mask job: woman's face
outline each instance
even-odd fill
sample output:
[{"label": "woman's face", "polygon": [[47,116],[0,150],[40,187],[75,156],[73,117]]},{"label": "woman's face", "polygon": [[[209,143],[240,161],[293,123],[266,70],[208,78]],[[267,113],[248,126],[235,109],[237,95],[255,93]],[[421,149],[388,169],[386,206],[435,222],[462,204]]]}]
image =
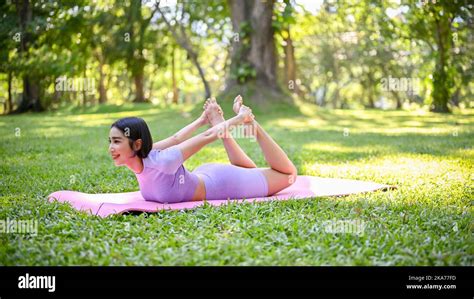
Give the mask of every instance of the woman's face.
[{"label": "woman's face", "polygon": [[116,166],[118,166],[126,164],[127,160],[134,158],[134,152],[130,146],[128,138],[124,135],[122,131],[115,127],[111,127],[109,134],[109,151]]}]

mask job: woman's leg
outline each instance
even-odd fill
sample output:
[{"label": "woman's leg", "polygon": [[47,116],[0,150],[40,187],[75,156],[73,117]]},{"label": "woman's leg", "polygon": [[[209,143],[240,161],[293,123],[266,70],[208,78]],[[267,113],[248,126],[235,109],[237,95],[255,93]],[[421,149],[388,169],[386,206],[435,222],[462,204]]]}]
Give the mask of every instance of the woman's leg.
[{"label": "woman's leg", "polygon": [[256,120],[254,124],[257,128],[257,140],[264,154],[265,159],[271,168],[261,169],[267,180],[269,195],[272,195],[286,188],[295,182],[297,174],[297,169],[282,149],[260,125]]},{"label": "woman's leg", "polygon": [[[272,195],[286,188],[295,182],[297,174],[297,169],[283,150],[261,126],[255,119],[252,123],[246,124],[249,126],[251,125],[256,132],[256,138],[263,152],[265,159],[270,167],[270,169],[261,169],[267,180],[269,195]],[[238,113],[240,107],[243,103],[242,99],[239,95],[234,102],[234,112]]]},{"label": "woman's leg", "polygon": [[[247,168],[257,168],[256,164],[247,155],[231,135],[230,135],[225,138],[222,138],[223,143],[227,153],[230,163],[236,166]],[[222,122],[225,120],[222,114],[219,106],[216,102],[214,98],[206,101],[204,107],[210,123],[213,126]]]}]

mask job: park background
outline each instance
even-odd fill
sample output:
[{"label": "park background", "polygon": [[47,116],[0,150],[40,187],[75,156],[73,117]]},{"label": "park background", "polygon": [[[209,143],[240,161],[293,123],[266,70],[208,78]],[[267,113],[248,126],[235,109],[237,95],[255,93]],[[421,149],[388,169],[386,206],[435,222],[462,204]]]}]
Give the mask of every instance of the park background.
[{"label": "park background", "polygon": [[[0,1],[0,112],[1,160],[0,221],[22,220],[37,221],[37,233],[0,233],[0,265],[471,265],[474,248],[472,240],[473,81],[473,10],[470,1],[411,0],[387,1],[243,1],[47,1]],[[47,195],[60,189],[93,193],[138,191],[135,175],[123,168],[115,168],[107,152],[110,123],[124,116],[140,116],[148,122],[155,141],[166,138],[199,116],[205,99],[214,95],[223,107],[226,119],[232,116],[231,102],[240,93],[259,121],[289,155],[302,175],[368,180],[398,186],[398,190],[350,196],[252,204],[231,204],[217,209],[206,205],[190,211],[114,216],[103,220],[74,210],[68,205],[46,202]],[[207,162],[229,163],[223,145],[216,141],[184,163],[191,170]],[[324,223],[357,220],[366,224],[363,234],[327,232]],[[260,168],[266,165],[257,144],[241,138],[237,141]]]}]

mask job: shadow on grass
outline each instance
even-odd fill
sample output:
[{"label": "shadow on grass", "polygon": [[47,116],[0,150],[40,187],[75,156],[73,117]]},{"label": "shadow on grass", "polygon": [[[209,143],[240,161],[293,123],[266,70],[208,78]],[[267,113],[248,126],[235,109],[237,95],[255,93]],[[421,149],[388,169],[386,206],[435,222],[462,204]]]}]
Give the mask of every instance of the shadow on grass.
[{"label": "shadow on grass", "polygon": [[[470,140],[474,139],[474,134],[466,134],[462,137],[455,137],[451,134],[429,135],[425,135],[414,133],[409,133],[393,135],[388,135],[380,133],[351,133],[348,137],[344,137],[339,130],[312,130],[308,129],[303,131],[282,133],[284,132],[273,132],[273,136],[286,150],[293,149],[292,157],[302,157],[301,162],[310,157],[314,156],[314,160],[320,160],[322,156],[324,162],[337,162],[364,159],[364,158],[406,153],[411,154],[423,154],[441,157],[445,157],[455,155],[459,155],[459,150],[471,149],[471,144]],[[313,140],[308,140],[308,136],[315,136]],[[318,144],[321,144],[321,149],[318,149]],[[314,148],[308,149],[309,144]]]}]

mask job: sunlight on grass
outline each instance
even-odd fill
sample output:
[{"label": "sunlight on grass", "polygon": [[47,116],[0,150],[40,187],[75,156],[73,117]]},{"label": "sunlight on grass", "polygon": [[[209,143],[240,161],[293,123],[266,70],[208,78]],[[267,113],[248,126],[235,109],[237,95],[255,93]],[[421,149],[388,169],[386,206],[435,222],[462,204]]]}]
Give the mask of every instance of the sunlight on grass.
[{"label": "sunlight on grass", "polygon": [[383,145],[371,146],[373,145],[368,146],[360,145],[356,147],[347,146],[343,146],[339,144],[331,143],[312,142],[304,145],[302,150],[313,150],[340,153],[366,152],[365,153],[373,151],[381,151],[389,149]]}]

